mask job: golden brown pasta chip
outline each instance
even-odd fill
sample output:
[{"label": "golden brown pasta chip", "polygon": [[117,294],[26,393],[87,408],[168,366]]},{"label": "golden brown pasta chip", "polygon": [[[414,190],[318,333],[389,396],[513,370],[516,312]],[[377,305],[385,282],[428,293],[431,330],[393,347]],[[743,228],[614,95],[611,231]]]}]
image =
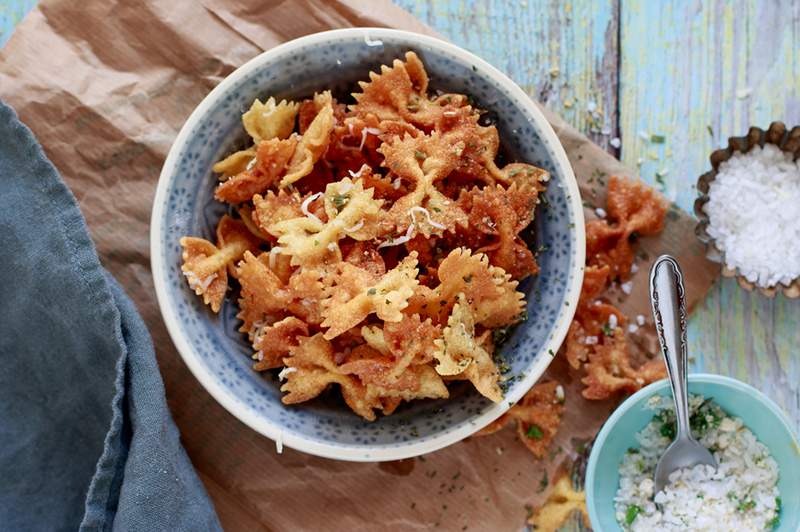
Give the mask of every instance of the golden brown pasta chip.
[{"label": "golden brown pasta chip", "polygon": [[347,263],[342,263],[338,272],[332,276],[334,280],[327,297],[322,302],[324,320],[322,326],[327,329],[325,339],[332,339],[358,324],[370,314],[374,313],[381,319],[387,322],[400,322],[403,318],[402,310],[407,306],[417,284],[416,277],[418,273],[416,255],[412,253],[393,269],[389,271],[375,282],[369,282],[370,274],[362,275],[364,271]]},{"label": "golden brown pasta chip", "polygon": [[277,182],[284,170],[287,163],[292,156],[298,143],[296,137],[283,140],[275,139],[263,140],[258,144],[256,153],[255,164],[251,167],[246,168],[220,184],[215,191],[215,198],[220,201],[231,203],[240,203],[250,201],[255,194],[260,194]]},{"label": "golden brown pasta chip", "polygon": [[314,96],[314,101],[319,112],[301,138],[289,163],[285,174],[279,183],[281,188],[287,187],[311,173],[315,163],[320,158],[327,148],[334,123],[334,117],[332,101],[330,90]]},{"label": "golden brown pasta chip", "polygon": [[475,317],[463,293],[458,293],[456,300],[441,339],[435,340],[436,348],[433,356],[438,362],[434,369],[441,375],[450,376],[461,376],[471,382],[480,393],[494,402],[500,402],[503,398],[503,393],[499,386],[500,373],[491,356],[475,337]]},{"label": "golden brown pasta chip", "polygon": [[291,348],[297,345],[299,336],[308,336],[309,331],[307,325],[295,316],[290,316],[270,325],[265,325],[258,329],[254,335],[253,346],[257,351],[254,357],[258,361],[252,366],[255,371],[262,371],[283,366],[283,358],[289,354]]},{"label": "golden brown pasta chip", "polygon": [[515,405],[499,418],[476,434],[487,435],[499,431],[510,422],[514,422],[520,439],[528,448],[536,458],[543,458],[560,425],[564,409],[564,396],[558,394],[559,383],[555,381],[539,382]]},{"label": "golden brown pasta chip", "polygon": [[217,228],[218,245],[214,246],[211,242],[195,237],[183,237],[180,242],[183,249],[182,257],[183,261],[181,269],[189,284],[197,295],[202,295],[205,304],[209,305],[214,312],[219,312],[228,286],[227,278],[228,274],[228,268],[248,250],[257,250],[261,242],[249,232],[243,222],[235,220],[226,215],[220,221]]}]

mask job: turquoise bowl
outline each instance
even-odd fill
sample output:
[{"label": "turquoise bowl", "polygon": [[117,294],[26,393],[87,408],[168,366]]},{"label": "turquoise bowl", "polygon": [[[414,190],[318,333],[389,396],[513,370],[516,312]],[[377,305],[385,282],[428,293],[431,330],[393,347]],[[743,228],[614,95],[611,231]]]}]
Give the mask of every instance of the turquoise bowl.
[{"label": "turquoise bowl", "polygon": [[[775,532],[797,532],[800,528],[800,444],[787,417],[775,403],[758,390],[740,381],[723,376],[707,374],[694,374],[689,377],[689,392],[713,399],[729,415],[740,418],[767,447],[778,464],[780,474],[778,486],[782,499],[780,522]],[[587,508],[593,529],[597,532],[613,532],[622,530],[615,520],[614,498],[619,485],[618,468],[628,447],[638,447],[635,435],[653,418],[653,412],[645,408],[646,403],[653,395],[670,395],[668,380],[662,380],[645,387],[622,403],[604,424],[593,445],[587,468],[585,488]]]}]

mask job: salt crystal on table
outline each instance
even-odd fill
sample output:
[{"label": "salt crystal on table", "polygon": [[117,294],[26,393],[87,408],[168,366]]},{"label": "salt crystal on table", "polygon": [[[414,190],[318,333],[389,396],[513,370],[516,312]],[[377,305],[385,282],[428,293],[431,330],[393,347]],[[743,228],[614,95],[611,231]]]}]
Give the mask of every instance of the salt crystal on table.
[{"label": "salt crystal on table", "polygon": [[771,143],[762,147],[756,146],[745,154],[738,152],[720,165],[708,191],[709,200],[703,208],[709,219],[707,231],[723,254],[726,267],[737,270],[750,282],[766,288],[781,283],[787,285],[800,276],[800,163],[792,161],[792,157]]}]

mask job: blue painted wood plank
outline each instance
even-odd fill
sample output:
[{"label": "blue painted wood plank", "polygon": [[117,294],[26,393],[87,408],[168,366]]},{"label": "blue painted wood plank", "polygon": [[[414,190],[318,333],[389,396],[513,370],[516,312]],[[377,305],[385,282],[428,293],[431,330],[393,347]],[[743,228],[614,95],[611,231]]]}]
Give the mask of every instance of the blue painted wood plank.
[{"label": "blue painted wood plank", "polygon": [[0,0],[0,48],[8,41],[15,27],[36,4],[37,0]]},{"label": "blue painted wood plank", "polygon": [[[632,166],[639,165],[643,179],[664,189],[667,195],[689,211],[696,196],[694,185],[698,176],[709,169],[708,155],[716,148],[727,144],[727,137],[745,134],[750,125],[765,127],[773,120],[782,120],[790,126],[800,124],[800,3],[790,0],[773,1],[739,0],[728,2],[687,2],[683,0],[664,0],[656,2],[624,1],[621,16],[620,121],[623,161]],[[800,427],[800,358],[796,349],[800,342],[800,300],[770,299],[743,291],[733,280],[721,279],[692,317],[689,330],[690,350],[695,359],[694,370],[725,374],[744,380],[769,393],[790,415],[796,427]],[[664,143],[651,142],[652,134],[663,135]]]}]

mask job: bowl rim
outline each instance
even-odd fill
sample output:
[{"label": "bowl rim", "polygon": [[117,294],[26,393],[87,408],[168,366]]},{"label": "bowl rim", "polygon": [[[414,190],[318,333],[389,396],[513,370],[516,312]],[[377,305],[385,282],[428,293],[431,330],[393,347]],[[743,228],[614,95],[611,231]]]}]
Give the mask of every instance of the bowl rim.
[{"label": "bowl rim", "polygon": [[234,70],[206,95],[186,120],[172,144],[160,173],[151,215],[151,269],[159,308],[170,337],[189,370],[210,395],[232,415],[255,431],[275,441],[279,450],[284,445],[296,450],[322,457],[348,461],[371,462],[404,459],[436,451],[470,436],[502,415],[527,392],[544,373],[554,357],[538,356],[526,372],[526,376],[502,402],[495,404],[458,430],[450,431],[426,440],[412,440],[392,447],[342,446],[312,440],[291,432],[285,432],[279,424],[249,408],[219,383],[217,378],[205,368],[183,332],[167,291],[167,279],[161,255],[162,220],[167,204],[167,188],[178,162],[178,156],[199,121],[229,88],[242,78],[276,57],[333,39],[372,38],[383,36],[415,41],[421,45],[447,52],[474,66],[480,75],[503,87],[525,107],[532,117],[536,127],[552,148],[556,165],[562,170],[567,200],[575,217],[574,226],[570,230],[574,236],[576,248],[573,277],[565,292],[565,304],[559,310],[561,316],[541,352],[557,351],[564,339],[576,309],[582,283],[585,258],[585,232],[580,192],[570,163],[559,139],[534,101],[510,78],[481,58],[455,45],[437,38],[413,32],[383,28],[346,28],[310,34],[284,43],[259,54]]},{"label": "bowl rim", "polygon": [[[604,423],[593,443],[586,469],[584,486],[587,510],[591,524],[600,522],[594,496],[595,473],[599,458],[600,451],[619,420],[627,412],[642,401],[669,386],[669,379],[662,379],[643,388],[629,397],[619,405]],[[784,430],[792,438],[796,446],[800,444],[787,416],[779,406],[765,394],[751,385],[734,378],[717,374],[703,373],[693,373],[688,376],[690,384],[694,382],[718,384],[740,393],[748,395],[755,398],[770,410],[780,421]]]}]

